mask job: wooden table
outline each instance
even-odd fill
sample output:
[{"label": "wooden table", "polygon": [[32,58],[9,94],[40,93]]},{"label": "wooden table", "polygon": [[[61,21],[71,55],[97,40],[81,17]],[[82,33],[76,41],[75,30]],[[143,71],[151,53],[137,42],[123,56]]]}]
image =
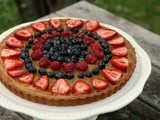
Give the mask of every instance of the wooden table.
[{"label": "wooden table", "polygon": [[[49,15],[42,18],[41,19],[52,17],[62,16],[73,17],[78,17],[82,18],[87,19],[97,20],[103,23],[110,24],[121,29],[125,31],[133,37],[137,42],[148,54],[151,60],[152,64],[152,71],[150,76],[145,86],[143,91],[140,96],[127,106],[122,109],[119,110],[111,113],[99,115],[99,116],[97,120],[129,120],[156,120],[160,119],[160,61],[160,36],[141,27],[124,19],[96,6],[85,1],[82,1],[60,10],[55,13]],[[33,118],[29,116],[22,114],[10,111],[0,107],[0,120],[33,120]]]}]

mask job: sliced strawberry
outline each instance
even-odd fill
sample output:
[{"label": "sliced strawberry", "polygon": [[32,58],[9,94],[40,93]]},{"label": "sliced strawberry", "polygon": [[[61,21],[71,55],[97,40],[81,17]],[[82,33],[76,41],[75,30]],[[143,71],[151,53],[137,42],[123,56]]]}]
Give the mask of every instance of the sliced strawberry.
[{"label": "sliced strawberry", "polygon": [[83,23],[82,20],[70,19],[69,18],[66,22],[68,27],[74,28],[78,28],[82,27]]},{"label": "sliced strawberry", "polygon": [[107,29],[101,28],[99,28],[96,32],[98,35],[106,40],[108,40],[112,38],[116,33],[115,31]]},{"label": "sliced strawberry", "polygon": [[7,71],[8,75],[12,77],[17,77],[27,72],[27,70],[21,69],[16,69],[18,70]]},{"label": "sliced strawberry", "polygon": [[39,89],[47,89],[49,85],[49,78],[46,76],[44,75],[42,76],[34,82],[33,86]]},{"label": "sliced strawberry", "polygon": [[126,71],[128,67],[128,59],[127,59],[123,57],[121,58],[112,58],[110,62],[112,65],[113,66],[119,69],[124,72],[126,72]]},{"label": "sliced strawberry", "polygon": [[115,38],[109,41],[109,44],[113,46],[118,46],[116,47],[120,46],[123,46],[125,41],[123,37],[118,37],[116,38]]},{"label": "sliced strawberry", "polygon": [[20,41],[22,40],[20,40],[15,37],[9,37],[7,41],[6,40],[6,45],[9,47],[18,48],[22,48],[24,46],[22,42]]},{"label": "sliced strawberry", "polygon": [[45,24],[41,22],[37,22],[39,23],[35,23],[30,26],[34,29],[34,30],[38,32],[41,31],[48,29],[47,28]]},{"label": "sliced strawberry", "polygon": [[107,81],[103,79],[97,78],[91,78],[91,81],[92,85],[94,88],[99,90],[100,89],[104,89],[109,85]]},{"label": "sliced strawberry", "polygon": [[23,61],[10,58],[6,58],[5,60],[4,58],[4,63],[7,70],[14,70],[18,68],[23,66],[24,62]]},{"label": "sliced strawberry", "polygon": [[68,82],[66,81],[68,80],[62,79],[58,79],[52,86],[50,90],[52,92],[50,93],[57,94],[63,94],[68,95],[70,92],[70,87]]},{"label": "sliced strawberry", "polygon": [[20,56],[21,52],[19,51],[5,48],[2,50],[1,56],[2,58],[15,57]]},{"label": "sliced strawberry", "polygon": [[102,72],[103,76],[107,79],[105,80],[108,80],[110,83],[115,84],[120,80],[118,79],[122,76],[122,72],[119,70],[115,70],[103,69]]},{"label": "sliced strawberry", "polygon": [[124,45],[123,47],[120,47],[112,50],[112,54],[120,57],[126,56],[128,53],[127,49]]},{"label": "sliced strawberry", "polygon": [[30,73],[31,74],[24,75],[18,78],[18,79],[20,82],[29,84],[33,82],[34,78],[34,74]]},{"label": "sliced strawberry", "polygon": [[78,82],[77,80],[73,86],[72,91],[73,94],[78,93],[86,94],[91,92],[91,86],[87,83],[81,80],[78,80]]},{"label": "sliced strawberry", "polygon": [[54,20],[55,19],[50,19],[49,21],[49,25],[55,28],[57,28],[61,26],[62,22],[62,21],[58,19]]},{"label": "sliced strawberry", "polygon": [[32,35],[27,29],[24,29],[20,30],[14,33],[14,36],[18,38],[24,40],[22,39],[27,40],[32,37]]},{"label": "sliced strawberry", "polygon": [[98,21],[88,21],[86,24],[86,28],[88,31],[92,31],[98,28],[99,26],[100,28],[100,25]]}]

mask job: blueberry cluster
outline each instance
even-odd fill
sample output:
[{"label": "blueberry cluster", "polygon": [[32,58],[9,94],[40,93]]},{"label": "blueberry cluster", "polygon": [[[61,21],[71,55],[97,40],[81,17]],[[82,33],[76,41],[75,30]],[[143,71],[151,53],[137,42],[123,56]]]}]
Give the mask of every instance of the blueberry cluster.
[{"label": "blueberry cluster", "polygon": [[[59,37],[55,37],[46,41],[45,46],[43,53],[43,55],[49,59],[51,61],[70,62],[77,62],[80,60],[84,60],[85,57],[88,53],[88,47],[83,41],[81,38],[76,38],[74,35],[68,38]],[[30,49],[35,38],[41,37],[41,35],[47,32],[50,34],[54,31],[54,28],[50,27],[47,30],[41,31],[34,34],[34,38],[30,38],[28,41],[28,42],[24,48],[23,49],[21,55],[21,59],[24,60],[25,66],[25,67],[29,72],[34,73],[38,72],[41,75],[46,75],[50,78],[56,78],[54,79],[65,78],[70,79],[74,78],[74,74],[72,73],[65,73],[61,71],[55,72],[47,72],[46,69],[40,68],[37,70],[32,64],[32,62],[29,56],[29,49]],[[83,33],[87,36],[91,37],[98,42],[103,47],[104,51],[104,58],[100,61],[98,63],[96,67],[95,67],[90,71],[85,72],[80,72],[77,76],[78,78],[91,77],[94,75],[98,75],[100,71],[100,70],[105,68],[105,64],[107,64],[112,57],[111,51],[109,50],[109,46],[108,42],[104,40],[98,35],[92,32],[90,32],[86,30],[82,30],[82,34]],[[75,28],[66,28],[68,29],[74,33],[78,33],[79,31],[79,29]],[[62,33],[64,31],[63,27],[60,27],[55,30],[59,32],[60,33]]]},{"label": "blueberry cluster", "polygon": [[34,38],[30,38],[28,41],[28,43],[26,45],[23,49],[21,53],[21,58],[24,62],[25,63],[25,67],[28,71],[32,73],[36,73],[37,71],[36,66],[35,68],[32,64],[32,62],[29,56],[29,50],[31,47],[34,40]]},{"label": "blueberry cluster", "polygon": [[70,62],[78,62],[79,60],[83,60],[85,57],[87,53],[87,50],[88,48],[86,44],[84,44],[83,40],[79,38],[74,38],[76,37],[72,36],[68,38],[58,37],[56,37],[52,39],[48,39],[45,44],[45,48],[44,53],[43,51],[44,56],[49,57],[47,58],[51,61]]}]

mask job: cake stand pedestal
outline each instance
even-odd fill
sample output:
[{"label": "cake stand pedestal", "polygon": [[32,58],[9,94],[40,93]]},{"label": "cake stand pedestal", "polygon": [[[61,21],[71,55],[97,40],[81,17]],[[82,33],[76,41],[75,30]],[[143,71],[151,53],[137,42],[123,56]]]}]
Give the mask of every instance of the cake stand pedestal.
[{"label": "cake stand pedestal", "polygon": [[[81,119],[82,120],[96,120],[98,118],[98,114],[97,116],[89,117],[91,118]],[[32,118],[35,120],[41,120],[43,119]]]}]

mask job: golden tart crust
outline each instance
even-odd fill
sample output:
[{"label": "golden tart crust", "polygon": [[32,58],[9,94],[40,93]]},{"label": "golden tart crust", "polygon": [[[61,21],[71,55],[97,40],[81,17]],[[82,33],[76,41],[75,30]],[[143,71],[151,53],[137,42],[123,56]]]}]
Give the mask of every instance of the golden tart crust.
[{"label": "golden tart crust", "polygon": [[[1,75],[0,78],[3,85],[4,85],[11,91],[17,95],[23,98],[36,103],[40,103],[48,105],[63,106],[71,106],[80,105],[97,101],[111,95],[123,87],[130,78],[134,71],[136,64],[136,54],[134,49],[130,43],[131,42],[127,41],[124,37],[125,41],[125,46],[127,47],[128,53],[126,57],[127,58],[129,62],[128,64],[128,68],[126,72],[124,72],[116,84],[111,84],[110,82],[107,88],[99,90],[95,89],[92,87],[92,91],[90,93],[86,94],[74,94],[70,93],[69,95],[56,94],[54,95],[48,90],[44,90],[38,89],[32,86],[32,84],[25,84],[17,80],[17,78],[13,78],[8,75],[2,58],[0,58],[0,71]],[[0,54],[5,47],[6,49],[6,45],[5,44],[8,37],[13,36],[13,35],[15,31],[13,32],[11,33],[4,39],[3,39],[0,45]],[[75,77],[73,80],[68,80],[71,88],[72,90],[72,87],[75,82],[78,78]],[[33,33],[35,32],[31,27],[29,24],[28,26],[18,29],[17,31],[21,29],[26,28]],[[113,69],[114,67],[109,63],[107,63],[105,68],[108,69]],[[92,86],[89,78],[84,78],[84,82],[85,81]],[[96,76],[96,77],[105,79],[104,78],[101,71],[100,70],[100,74]],[[49,88],[50,88],[52,84],[55,80],[51,80],[50,78],[49,83],[50,83]],[[64,19],[62,24],[64,27],[65,29],[66,25],[65,26],[66,19],[65,21]],[[42,22],[48,26],[48,21],[44,21]],[[83,20],[83,24],[84,24],[82,28],[85,28],[85,23]],[[40,76],[36,73],[35,78]],[[111,50],[115,48],[111,46],[110,48]],[[90,69],[95,65],[91,66],[88,68]],[[122,36],[118,33],[117,32],[118,36]],[[26,42],[27,41],[22,42],[25,44]]]}]

